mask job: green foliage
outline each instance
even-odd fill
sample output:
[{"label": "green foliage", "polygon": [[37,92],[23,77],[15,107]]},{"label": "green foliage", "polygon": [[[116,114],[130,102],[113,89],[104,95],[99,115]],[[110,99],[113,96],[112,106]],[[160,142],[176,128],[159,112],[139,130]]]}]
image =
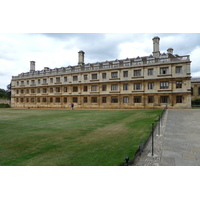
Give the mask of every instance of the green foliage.
[{"label": "green foliage", "polygon": [[200,99],[194,99],[196,100],[192,100],[192,105],[200,105]]},{"label": "green foliage", "polygon": [[163,111],[159,110],[73,110],[27,109],[0,109],[1,116],[0,127],[0,165],[3,166],[110,166],[119,165],[125,162],[125,156],[132,158],[137,150],[142,141],[146,140],[151,130],[151,125]]},{"label": "green foliage", "polygon": [[0,108],[10,108],[10,105],[8,104],[0,103]]}]

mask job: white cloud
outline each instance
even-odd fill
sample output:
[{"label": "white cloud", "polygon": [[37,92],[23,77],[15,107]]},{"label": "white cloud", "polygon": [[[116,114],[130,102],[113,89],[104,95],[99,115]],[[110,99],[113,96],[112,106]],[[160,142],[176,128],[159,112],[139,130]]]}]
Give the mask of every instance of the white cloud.
[{"label": "white cloud", "polygon": [[197,46],[190,54],[190,58],[192,62],[191,64],[191,68],[192,76],[196,77],[200,75],[200,46]]}]

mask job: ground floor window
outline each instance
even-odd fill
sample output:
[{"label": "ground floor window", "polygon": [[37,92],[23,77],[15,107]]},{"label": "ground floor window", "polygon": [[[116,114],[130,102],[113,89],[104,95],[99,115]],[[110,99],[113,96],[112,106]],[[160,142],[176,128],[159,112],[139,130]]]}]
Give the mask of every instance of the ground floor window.
[{"label": "ground floor window", "polygon": [[97,103],[97,97],[91,97],[91,103]]},{"label": "ground floor window", "polygon": [[83,100],[84,103],[87,103],[88,101],[87,97],[84,97]]},{"label": "ground floor window", "polygon": [[32,103],[36,101],[35,100],[34,98],[31,98],[31,101]]},{"label": "ground floor window", "polygon": [[60,98],[56,98],[56,103],[60,103]]},{"label": "ground floor window", "polygon": [[129,99],[128,97],[123,97],[123,103],[128,103]]},{"label": "ground floor window", "polygon": [[141,103],[142,101],[142,100],[141,96],[135,96],[134,99],[134,103]]},{"label": "ground floor window", "polygon": [[50,101],[50,103],[53,103],[53,98],[51,96]]},{"label": "ground floor window", "polygon": [[111,103],[118,103],[118,97],[111,97]]},{"label": "ground floor window", "polygon": [[106,97],[102,97],[102,103],[106,103]]},{"label": "ground floor window", "polygon": [[73,97],[73,102],[76,103],[78,102],[78,98],[77,97]]},{"label": "ground floor window", "polygon": [[38,97],[37,102],[40,102],[40,98],[39,99]]},{"label": "ground floor window", "polygon": [[168,103],[169,101],[169,96],[161,96],[160,99],[160,103]]},{"label": "ground floor window", "polygon": [[64,103],[67,103],[67,99],[68,98],[64,97]]},{"label": "ground floor window", "polygon": [[154,103],[154,96],[148,96],[148,103]]},{"label": "ground floor window", "polygon": [[176,96],[176,103],[182,103],[183,99],[183,97],[181,96]]},{"label": "ground floor window", "polygon": [[46,102],[46,98],[42,98],[44,99],[41,101]]}]

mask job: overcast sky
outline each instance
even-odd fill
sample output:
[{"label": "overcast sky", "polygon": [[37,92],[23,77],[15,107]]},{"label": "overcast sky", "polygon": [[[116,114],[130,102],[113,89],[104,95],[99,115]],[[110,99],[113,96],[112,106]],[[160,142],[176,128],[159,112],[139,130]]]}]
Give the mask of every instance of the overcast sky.
[{"label": "overcast sky", "polygon": [[36,70],[41,70],[45,67],[53,68],[71,65],[76,65],[78,62],[78,51],[82,49],[85,53],[85,63],[99,62],[108,60],[117,59],[133,58],[139,56],[147,56],[153,53],[153,43],[152,39],[155,35],[160,37],[160,53],[166,52],[169,47],[174,48],[174,54],[183,55],[190,55],[191,61],[192,61],[191,66],[192,77],[196,77],[200,76],[200,34],[185,33],[174,34],[166,33],[104,33],[46,33],[32,33],[34,34],[26,33],[9,33],[11,34],[1,33],[0,36],[0,88],[6,89],[6,86],[10,83],[12,76],[15,76],[23,72],[28,72],[30,69],[30,61],[36,61]]}]

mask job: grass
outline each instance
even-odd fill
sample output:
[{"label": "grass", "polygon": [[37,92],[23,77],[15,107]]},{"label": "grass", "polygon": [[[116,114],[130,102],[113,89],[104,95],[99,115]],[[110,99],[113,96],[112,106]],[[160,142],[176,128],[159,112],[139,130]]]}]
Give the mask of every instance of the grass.
[{"label": "grass", "polygon": [[125,156],[133,157],[141,142],[147,138],[151,129],[151,125],[158,117],[161,113],[161,110],[73,110],[59,110],[37,109],[0,109],[0,165],[3,166],[110,166],[119,165],[125,162]]}]

